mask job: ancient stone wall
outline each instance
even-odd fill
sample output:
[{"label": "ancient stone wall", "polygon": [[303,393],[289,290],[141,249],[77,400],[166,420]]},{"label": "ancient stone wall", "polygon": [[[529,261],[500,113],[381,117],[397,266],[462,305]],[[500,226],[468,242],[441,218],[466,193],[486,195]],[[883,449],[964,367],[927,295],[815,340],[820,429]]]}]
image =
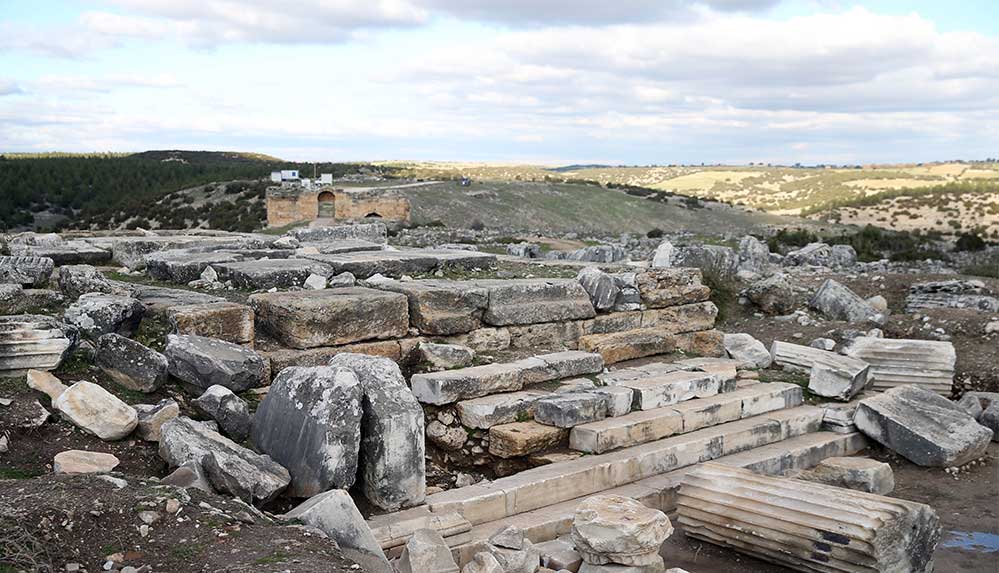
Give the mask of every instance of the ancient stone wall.
[{"label": "ancient stone wall", "polygon": [[320,216],[320,198],[323,194],[332,193],[332,218],[339,221],[355,220],[369,218],[378,218],[390,221],[408,221],[410,217],[410,204],[408,199],[386,191],[369,190],[355,191],[336,189],[326,189],[310,190],[297,187],[293,188],[268,188],[266,200],[268,227],[280,227],[299,222],[314,220]]}]

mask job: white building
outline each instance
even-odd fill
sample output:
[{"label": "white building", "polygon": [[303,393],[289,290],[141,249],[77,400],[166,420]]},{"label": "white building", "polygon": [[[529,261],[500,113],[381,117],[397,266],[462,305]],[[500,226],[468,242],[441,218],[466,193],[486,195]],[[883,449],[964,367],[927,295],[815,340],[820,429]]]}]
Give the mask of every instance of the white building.
[{"label": "white building", "polygon": [[275,171],[271,173],[271,181],[278,183],[285,182],[295,181],[299,180],[299,174],[298,170],[283,170],[279,171]]},{"label": "white building", "polygon": [[333,185],[333,173],[321,173],[319,183],[322,185]]}]

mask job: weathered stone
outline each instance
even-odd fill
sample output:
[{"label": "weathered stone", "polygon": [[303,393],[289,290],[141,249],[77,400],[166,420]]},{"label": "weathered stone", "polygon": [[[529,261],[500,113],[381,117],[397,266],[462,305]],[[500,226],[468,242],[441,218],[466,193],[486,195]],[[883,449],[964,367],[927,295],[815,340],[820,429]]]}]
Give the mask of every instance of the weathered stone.
[{"label": "weathered stone", "polygon": [[960,466],[983,455],[992,436],[991,432],[954,403],[930,391],[914,386],[898,386],[875,396],[861,400],[853,421],[860,431],[918,465],[942,467]]},{"label": "weathered stone", "polygon": [[594,393],[579,392],[577,393],[557,394],[538,400],[535,404],[535,412],[534,417],[537,422],[561,428],[571,428],[578,425],[600,420],[606,417],[607,405],[607,400],[605,396]]},{"label": "weathered stone", "polygon": [[809,376],[808,390],[816,395],[843,401],[848,401],[867,387],[868,384],[864,376],[856,377],[851,370],[822,364],[817,364],[812,367]]},{"label": "weathered stone", "polygon": [[633,401],[633,391],[629,388],[617,386],[607,386],[603,387],[597,387],[587,391],[604,396],[607,406],[607,417],[616,417],[623,416],[631,412]]},{"label": "weathered stone", "polygon": [[266,293],[251,296],[249,300],[256,312],[256,318],[260,325],[287,346],[301,349],[346,344],[363,340],[397,338],[406,336],[409,325],[408,305],[406,297],[400,294],[365,288],[339,288],[316,291]]},{"label": "weathered stone", "polygon": [[988,429],[992,431],[992,441],[999,442],[999,400],[995,400],[990,402],[988,406],[983,411],[979,419],[980,424]]},{"label": "weathered stone", "polygon": [[457,426],[447,426],[437,420],[432,420],[426,427],[426,437],[436,446],[447,451],[454,451],[460,449],[465,443],[468,438],[468,433],[463,427]]},{"label": "weathered stone", "polygon": [[111,332],[100,337],[97,341],[96,365],[117,383],[126,388],[142,392],[154,392],[168,380],[168,362],[165,356],[135,341]]},{"label": "weathered stone", "polygon": [[800,473],[798,478],[869,493],[881,495],[888,495],[894,488],[894,478],[892,469],[890,465],[869,458],[859,457],[833,457],[823,460],[811,470]]},{"label": "weathered stone", "polygon": [[568,430],[531,421],[495,425],[489,429],[489,451],[492,455],[503,458],[519,457],[554,447],[564,441],[568,434]]},{"label": "weathered stone", "polygon": [[846,245],[835,245],[831,246],[825,243],[810,243],[804,247],[788,253],[781,262],[786,266],[801,266],[805,265],[834,267],[840,267],[852,265],[856,262],[857,255],[853,247]]},{"label": "weathered stone", "polygon": [[738,261],[738,269],[741,271],[746,271],[758,274],[765,274],[770,268],[770,251],[767,244],[750,235],[745,235],[739,242],[737,255]]},{"label": "weathered stone", "polygon": [[266,455],[260,455],[240,446],[231,440],[212,430],[205,424],[183,417],[176,417],[162,425],[158,454],[172,467],[179,467],[189,463],[199,466],[212,486],[220,492],[230,494],[250,503],[266,503],[285,490],[291,479],[288,471]]},{"label": "weathered stone", "polygon": [[641,328],[654,328],[664,333],[670,334],[706,330],[713,328],[718,311],[717,307],[711,302],[700,302],[659,309],[646,310],[641,313]]},{"label": "weathered stone", "polygon": [[421,529],[414,532],[407,543],[396,565],[397,573],[458,573],[459,569],[452,556],[450,549],[439,532],[431,529]]},{"label": "weathered stone", "polygon": [[637,273],[631,272],[626,273],[619,273],[612,275],[619,292],[611,311],[623,312],[639,310],[642,304],[641,297],[637,282]]},{"label": "weathered stone", "polygon": [[210,493],[214,492],[206,474],[204,470],[198,462],[191,461],[182,465],[160,480],[160,485],[169,485],[186,489],[193,488]]},{"label": "weathered stone", "polygon": [[333,274],[349,272],[359,278],[366,279],[377,276],[394,278],[446,269],[461,269],[466,270],[490,268],[496,265],[496,255],[469,251],[451,251],[439,249],[408,249],[406,250],[389,250],[373,252],[354,252],[335,254],[300,254],[301,257],[320,262],[328,266]]},{"label": "weathered stone", "polygon": [[677,501],[679,521],[686,535],[803,571],[891,571],[925,573],[933,570],[932,556],[941,535],[939,521],[931,507],[922,504],[803,481],[763,476],[746,470],[708,462],[684,476]]},{"label": "weathered stone", "polygon": [[765,314],[774,315],[781,315],[790,312],[795,307],[795,292],[786,275],[782,274],[776,274],[754,282],[742,293]]},{"label": "weathered stone", "polygon": [[559,538],[533,545],[541,557],[541,565],[553,571],[578,571],[583,562],[580,555],[575,549],[573,543],[566,538]]},{"label": "weathered stone", "polygon": [[67,265],[59,268],[59,288],[66,296],[74,299],[84,294],[91,293],[101,293],[125,296],[130,294],[130,290],[107,279],[99,270],[89,265]]},{"label": "weathered stone", "polygon": [[518,325],[592,318],[595,312],[588,295],[579,282],[571,279],[517,279],[513,280],[493,280],[475,281],[475,285],[487,287],[489,295],[488,305],[483,317],[483,322],[494,326]]},{"label": "weathered stone", "polygon": [[0,283],[6,283],[19,284],[25,287],[38,287],[43,286],[48,282],[54,268],[54,263],[52,259],[44,257],[36,257],[0,256]]},{"label": "weathered stone", "polygon": [[657,440],[679,433],[683,430],[683,414],[668,408],[659,408],[652,410],[635,412],[624,416],[606,419],[573,427],[569,439],[569,447],[576,451],[598,454],[617,449]]},{"label": "weathered stone", "polygon": [[566,260],[587,262],[612,263],[627,259],[627,253],[621,246],[603,244],[601,245],[592,245],[571,251],[564,256]]},{"label": "weathered stone", "polygon": [[178,403],[171,399],[164,399],[155,404],[138,404],[133,407],[137,413],[137,433],[143,440],[156,442],[160,440],[162,426],[168,421],[178,416],[180,412]]},{"label": "weathered stone", "polygon": [[949,342],[905,339],[891,339],[863,336],[854,338],[843,351],[846,355],[870,364],[870,378],[875,389],[882,390],[905,384],[914,384],[946,396],[950,396],[957,357],[953,344]]},{"label": "weathered stone", "polygon": [[75,425],[86,431],[95,435],[103,440],[116,440],[124,438],[136,427],[138,421],[136,411],[131,407],[100,386],[85,381],[75,383],[53,400],[52,406]]},{"label": "weathered stone", "polygon": [[[773,363],[781,366],[788,370],[811,373],[815,366],[821,366],[839,373],[850,378],[849,388],[863,388],[867,386],[869,381],[870,366],[867,362],[854,358],[810,347],[775,340],[771,348],[771,355]],[[837,388],[832,388],[832,396],[839,395]]]},{"label": "weathered stone", "polygon": [[675,249],[671,242],[666,239],[659,244],[654,252],[651,264],[651,268],[669,268],[673,266],[672,261],[675,253]]},{"label": "weathered stone", "polygon": [[710,293],[710,289],[701,283],[702,276],[700,269],[682,268],[671,268],[667,269],[654,269],[636,273],[636,283],[643,303],[650,308],[660,308],[706,301]]},{"label": "weathered stone", "polygon": [[980,399],[970,394],[965,394],[961,399],[957,401],[957,405],[965,410],[970,415],[978,421],[984,410]]},{"label": "weathered stone", "polygon": [[220,302],[226,302],[223,298],[195,291],[144,285],[135,285],[132,296],[142,302],[148,314],[165,314],[169,308],[179,306]]},{"label": "weathered stone", "polygon": [[133,271],[145,268],[147,255],[162,251],[196,247],[205,250],[238,249],[258,249],[266,247],[266,241],[256,237],[242,235],[210,236],[188,235],[165,236],[118,237],[111,243],[112,259]]},{"label": "weathered stone", "polygon": [[506,570],[492,554],[486,551],[475,554],[470,562],[463,567],[461,573],[506,573]]},{"label": "weathered stone", "polygon": [[718,394],[720,387],[720,377],[712,373],[679,371],[630,380],[621,381],[619,385],[629,388],[633,391],[633,408],[639,410],[651,410],[697,398],[706,398]]},{"label": "weathered stone", "polygon": [[246,402],[224,386],[214,385],[206,389],[204,393],[191,402],[195,409],[202,414],[216,421],[219,425],[222,434],[227,436],[237,442],[243,442],[249,435],[252,419]]},{"label": "weathered stone", "polygon": [[421,363],[428,366],[430,370],[444,370],[467,367],[474,361],[475,353],[471,348],[459,345],[424,342],[419,343],[418,350]]},{"label": "weathered stone", "polygon": [[[217,265],[239,262],[245,260],[245,255],[232,251],[211,251],[205,252],[195,249],[172,249],[149,254],[145,258],[147,274],[156,280],[185,284],[198,279],[206,272],[215,273]],[[209,280],[214,283],[218,278],[216,273],[215,281]]]},{"label": "weathered stone", "polygon": [[582,502],[575,510],[571,532],[571,537],[584,561],[593,564],[615,563],[624,565],[641,566],[659,563],[658,551],[663,542],[673,533],[673,527],[664,513],[648,507],[633,499],[624,496],[603,494],[591,497]]},{"label": "weathered stone", "polygon": [[204,336],[242,345],[254,343],[254,312],[249,306],[230,302],[215,302],[202,304],[173,306],[167,309],[166,314],[176,334]]},{"label": "weathered stone", "polygon": [[141,302],[131,297],[98,293],[89,293],[80,296],[77,301],[65,311],[64,318],[66,322],[78,328],[83,335],[94,340],[105,334],[116,333],[127,337],[132,335],[137,329],[144,313],[145,309]]},{"label": "weathered stone", "polygon": [[542,257],[542,251],[540,246],[536,244],[525,242],[521,242],[506,245],[506,253],[511,256],[536,259]]},{"label": "weathered stone", "polygon": [[671,334],[661,332],[657,329],[638,329],[615,333],[586,335],[579,339],[579,346],[581,350],[599,353],[605,364],[611,364],[627,360],[660,354],[670,353],[676,349],[676,337]]},{"label": "weathered stone", "polygon": [[332,243],[346,241],[364,241],[384,245],[387,241],[387,228],[383,222],[361,224],[306,227],[296,228],[289,232],[288,236],[302,242],[317,241]]},{"label": "weathered stone", "polygon": [[720,331],[713,329],[701,331],[682,333],[675,335],[676,351],[695,356],[704,357],[724,357],[726,354],[724,347],[724,334]]},{"label": "weathered stone", "polygon": [[285,514],[284,518],[291,520],[298,520],[321,530],[333,539],[348,558],[360,565],[362,571],[374,573],[392,573],[392,569],[377,541],[348,493],[339,489],[333,489],[312,497]]},{"label": "weathered stone", "polygon": [[365,495],[372,504],[384,510],[393,510],[422,503],[425,495],[425,479],[424,412],[408,387],[398,365],[386,358],[347,353],[338,355],[330,361],[330,366],[347,368],[354,372],[360,384],[363,394],[362,436],[360,450],[361,484]]},{"label": "weathered stone", "polygon": [[810,347],[815,348],[822,350],[828,351],[832,351],[835,349],[836,343],[833,339],[827,338],[817,338],[812,340],[809,344]]},{"label": "weathered stone", "polygon": [[749,334],[744,333],[724,334],[724,344],[726,352],[732,359],[738,360],[743,367],[748,368],[768,368],[772,360],[770,353],[762,343]]},{"label": "weathered stone", "polygon": [[17,376],[29,369],[47,371],[56,369],[73,349],[78,339],[78,332],[73,326],[63,324],[50,317],[35,315],[9,315],[0,317],[0,376]]},{"label": "weathered stone", "polygon": [[[594,374],[602,372],[604,365],[602,358],[599,354],[572,350],[538,355],[531,359],[519,361],[515,363],[524,365],[523,380],[525,385],[572,377]],[[535,365],[534,360],[542,361],[542,365]]]},{"label": "weathered stone", "polygon": [[339,367],[321,367],[305,368],[293,367],[282,370],[271,385],[268,393],[256,411],[252,431],[253,442],[260,450],[269,454],[288,469],[292,477],[289,493],[297,497],[309,497],[332,488],[348,488],[353,485],[357,472],[358,456],[361,439],[362,400],[363,392],[357,377],[352,370]]},{"label": "weathered stone", "polygon": [[49,396],[52,401],[56,400],[68,387],[61,382],[57,377],[47,372],[36,370],[28,370],[26,378],[26,382],[29,388],[43,393]]},{"label": "weathered stone", "polygon": [[843,320],[851,322],[868,322],[879,325],[884,324],[886,319],[884,314],[875,309],[863,299],[841,284],[832,279],[827,279],[813,296],[809,304],[828,318],[832,320]]},{"label": "weathered stone", "polygon": [[673,263],[674,267],[696,268],[706,273],[723,278],[731,278],[737,270],[738,260],[736,253],[732,248],[720,245],[699,244],[680,247],[673,256]]},{"label": "weathered stone", "polygon": [[189,335],[168,335],[166,348],[164,353],[168,360],[170,374],[176,377],[199,393],[216,384],[221,385],[235,392],[266,386],[270,380],[270,370],[268,361],[252,350],[227,342],[211,338]]},{"label": "weathered stone", "polygon": [[529,540],[525,539],[523,545],[523,549],[511,549],[495,545],[491,542],[486,543],[485,547],[501,566],[504,572],[515,573],[535,573],[539,566],[540,560],[540,556]]},{"label": "weathered stone", "polygon": [[980,280],[949,280],[914,284],[910,286],[909,293],[906,299],[906,312],[913,313],[926,309],[941,308],[953,308],[977,310],[987,312],[999,312],[999,298]]},{"label": "weathered stone", "polygon": [[482,316],[488,304],[489,296],[487,288],[464,282],[428,280],[429,281],[386,281],[377,283],[377,288],[403,294],[407,296],[410,318],[413,325],[423,333],[434,335],[453,335],[472,331],[481,327]]},{"label": "weathered stone", "polygon": [[21,257],[40,257],[52,259],[56,266],[79,264],[102,264],[110,262],[111,258],[110,250],[93,245],[84,240],[63,240],[56,235],[51,235],[58,238],[57,242],[47,242],[43,244],[30,244],[11,242],[10,247],[11,255]]},{"label": "weathered stone", "polygon": [[247,261],[216,264],[212,265],[219,274],[220,280],[231,281],[235,287],[261,290],[302,286],[307,278],[314,273],[324,276],[330,276],[334,272],[329,266],[315,261],[302,259],[268,259],[264,260]]},{"label": "weathered stone", "polygon": [[488,429],[494,426],[533,417],[535,403],[540,399],[551,394],[543,391],[523,391],[521,392],[508,392],[490,395],[458,402],[456,406],[457,412],[463,426],[471,428]]},{"label": "weathered stone", "polygon": [[509,328],[480,328],[467,333],[448,337],[444,341],[448,343],[457,344],[467,346],[480,353],[501,351],[510,348],[512,343],[512,337]]},{"label": "weathered stone", "polygon": [[608,310],[614,306],[620,291],[613,277],[609,274],[605,273],[596,267],[585,267],[578,272],[576,278],[580,283],[589,296],[592,305],[598,311]]},{"label": "weathered stone", "polygon": [[97,452],[77,450],[68,450],[56,454],[53,461],[53,472],[57,474],[78,474],[107,473],[112,471],[120,462],[118,458],[112,454]]}]

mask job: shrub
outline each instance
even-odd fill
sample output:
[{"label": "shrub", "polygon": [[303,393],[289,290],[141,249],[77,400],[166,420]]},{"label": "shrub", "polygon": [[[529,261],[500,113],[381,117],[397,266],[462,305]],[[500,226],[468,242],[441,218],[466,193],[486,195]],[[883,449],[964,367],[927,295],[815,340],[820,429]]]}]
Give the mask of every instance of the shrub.
[{"label": "shrub", "polygon": [[974,251],[980,251],[986,249],[986,243],[979,235],[972,233],[964,233],[959,236],[956,242],[954,250],[959,252]]},{"label": "shrub", "polygon": [[656,239],[664,237],[664,231],[659,228],[655,228],[647,232],[647,237],[651,239]]},{"label": "shrub", "polygon": [[480,220],[476,219],[470,224],[470,228],[473,230],[480,231],[485,229],[485,224]]}]

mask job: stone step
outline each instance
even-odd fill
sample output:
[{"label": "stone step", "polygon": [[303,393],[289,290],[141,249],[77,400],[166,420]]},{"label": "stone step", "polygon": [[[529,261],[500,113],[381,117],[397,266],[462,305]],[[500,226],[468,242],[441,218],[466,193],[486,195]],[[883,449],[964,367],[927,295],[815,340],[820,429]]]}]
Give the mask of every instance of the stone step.
[{"label": "stone step", "polygon": [[492,521],[627,484],[666,472],[818,430],[822,421],[823,409],[809,406],[798,407],[764,414],[604,454],[583,457],[570,461],[542,466],[490,482],[441,492],[427,497],[426,502],[434,512],[458,512],[474,525]]},{"label": "stone step", "polygon": [[[820,431],[805,434],[739,453],[716,458],[717,463],[744,468],[767,475],[781,475],[786,472],[811,468],[826,458],[853,455],[868,447],[865,438],[859,433],[842,434]],[[522,528],[533,543],[540,543],[570,533],[575,508],[587,497],[584,496],[498,520],[475,525],[466,534],[471,540],[453,548],[453,554],[459,563],[464,564],[481,549],[484,542],[497,531],[510,525]],[[652,508],[668,513],[675,511],[677,494],[683,478],[699,466],[693,465],[620,486],[600,493],[621,495],[633,498]]]},{"label": "stone step", "polygon": [[[698,372],[676,371],[671,373],[632,380],[621,381],[618,385],[631,389],[633,393],[633,409],[642,411],[660,408],[696,398],[706,398],[716,395],[721,391],[722,385],[720,377],[712,373]],[[730,380],[729,386],[734,387],[734,380]]]},{"label": "stone step", "polygon": [[334,274],[349,272],[359,279],[365,279],[378,274],[389,277],[426,273],[432,272],[438,269],[453,268],[468,270],[476,268],[485,269],[494,267],[496,263],[496,255],[470,251],[454,251],[439,249],[409,249],[390,251],[365,251],[331,254],[304,254],[299,256],[328,266]]},{"label": "stone step", "polygon": [[[756,384],[757,385],[702,399],[696,399],[673,406],[631,413],[623,416],[575,426],[570,433],[569,448],[589,453],[602,453],[616,449],[638,445],[671,436],[787,408],[792,408],[803,404],[802,388],[792,384],[780,383]],[[682,371],[673,374],[690,374]]]},{"label": "stone step", "polygon": [[915,384],[946,396],[950,396],[956,362],[956,352],[952,343],[939,341],[858,337],[845,348],[846,355],[870,364],[870,377],[875,390],[885,390],[902,384]]}]

